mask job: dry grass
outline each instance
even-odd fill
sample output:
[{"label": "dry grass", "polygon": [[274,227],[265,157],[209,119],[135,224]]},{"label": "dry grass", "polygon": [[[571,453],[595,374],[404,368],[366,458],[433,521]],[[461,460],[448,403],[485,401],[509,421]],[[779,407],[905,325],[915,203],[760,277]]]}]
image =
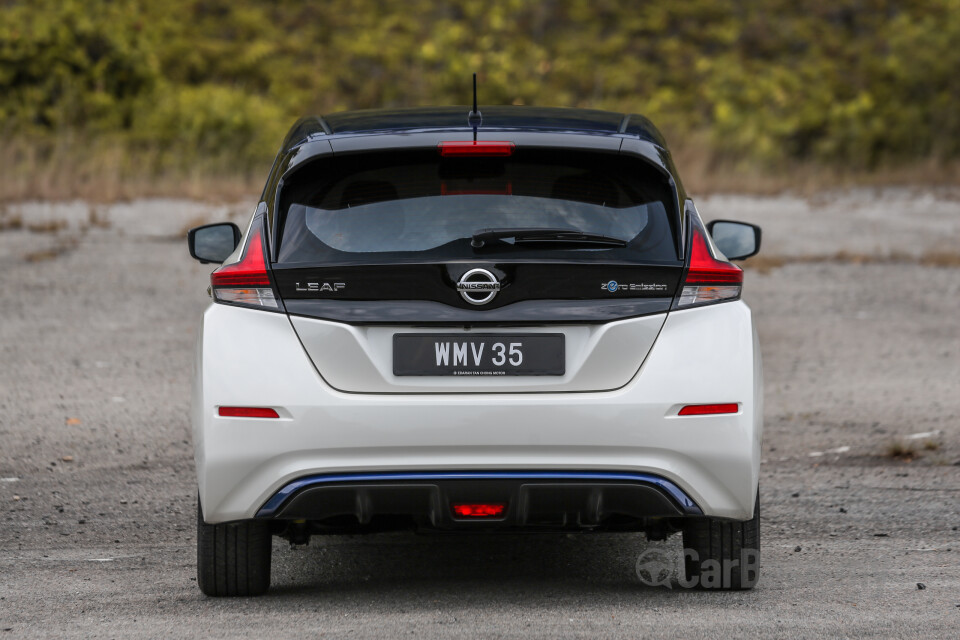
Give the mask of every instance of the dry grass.
[{"label": "dry grass", "polygon": [[768,273],[774,269],[782,267],[788,264],[798,262],[799,258],[769,255],[765,255],[761,253],[746,260],[740,265],[745,269],[751,270],[763,274]]},{"label": "dry grass", "polygon": [[111,226],[110,220],[102,214],[98,207],[90,206],[88,210],[87,228],[100,228],[105,229]]},{"label": "dry grass", "polygon": [[123,145],[78,140],[66,136],[47,144],[19,139],[7,139],[0,147],[0,165],[5,169],[0,174],[0,200],[8,202],[39,200],[51,201],[80,199],[93,203],[108,203],[142,197],[174,197],[216,202],[234,202],[247,200],[259,193],[269,169],[269,164],[246,175],[231,169],[230,159],[225,158],[196,161],[189,166],[173,161],[160,151],[129,148]]},{"label": "dry grass", "polygon": [[[174,197],[216,202],[236,202],[248,200],[258,194],[269,169],[269,159],[247,171],[236,168],[251,165],[241,159],[228,157],[185,160],[162,150],[139,148],[128,142],[104,140],[85,140],[74,134],[66,134],[47,141],[10,137],[0,145],[0,201],[53,200],[81,199],[95,203],[112,202],[140,197]],[[687,190],[698,197],[714,193],[777,194],[786,191],[813,198],[825,191],[860,186],[920,185],[960,185],[960,161],[944,162],[932,159],[907,165],[884,167],[874,171],[850,170],[811,163],[784,163],[775,167],[756,162],[731,159],[709,151],[709,140],[703,134],[674,138],[673,153]]]},{"label": "dry grass", "polygon": [[867,254],[842,250],[832,254],[819,254],[794,256],[758,255],[744,261],[743,268],[762,273],[767,273],[774,269],[790,264],[833,263],[862,265],[867,264],[914,264],[931,267],[950,268],[960,267],[960,252],[942,251],[928,251],[918,256],[900,252],[894,252],[886,254]]},{"label": "dry grass", "polygon": [[0,232],[10,230],[19,230],[23,228],[23,223],[22,219],[19,215],[8,217],[4,216],[0,218]]},{"label": "dry grass", "polygon": [[948,161],[932,158],[910,163],[882,166],[870,171],[839,166],[828,166],[810,161],[783,162],[776,166],[727,157],[711,151],[708,137],[703,134],[681,138],[670,137],[673,157],[688,192],[698,197],[721,193],[776,195],[788,191],[807,198],[815,198],[826,190],[839,190],[858,187],[923,186],[955,186],[960,184],[960,161]]},{"label": "dry grass", "polygon": [[181,228],[178,233],[174,234],[173,239],[180,240],[186,239],[189,231],[193,228],[207,224],[210,221],[205,217],[199,215],[188,220]]},{"label": "dry grass", "polygon": [[56,233],[68,226],[66,220],[50,220],[46,221],[28,224],[24,227],[29,231],[35,233]]},{"label": "dry grass", "polygon": [[956,268],[960,266],[960,252],[938,251],[928,251],[921,257],[919,263],[925,266],[942,267]]},{"label": "dry grass", "polygon": [[885,450],[885,456],[894,459],[906,461],[911,461],[919,456],[912,441],[899,439],[895,439],[888,444]]},{"label": "dry grass", "polygon": [[76,238],[68,238],[60,241],[51,247],[31,252],[24,255],[23,259],[28,262],[34,263],[52,260],[62,256],[76,248],[78,242]]}]

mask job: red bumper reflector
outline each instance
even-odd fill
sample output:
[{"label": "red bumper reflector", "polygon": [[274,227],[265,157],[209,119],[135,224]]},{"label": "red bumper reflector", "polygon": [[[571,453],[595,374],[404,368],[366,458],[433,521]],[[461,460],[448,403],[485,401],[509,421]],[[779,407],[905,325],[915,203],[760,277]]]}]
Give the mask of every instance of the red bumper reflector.
[{"label": "red bumper reflector", "polygon": [[219,415],[223,417],[239,417],[262,418],[271,418],[275,419],[280,417],[274,409],[269,408],[247,407],[227,407],[221,406],[219,409]]},{"label": "red bumper reflector", "polygon": [[459,518],[488,518],[501,516],[504,512],[507,505],[504,503],[494,503],[490,504],[453,504],[452,506],[455,516]]},{"label": "red bumper reflector", "polygon": [[512,155],[515,147],[514,142],[504,141],[487,141],[481,142],[459,141],[446,141],[438,143],[438,151],[442,157],[503,157]]},{"label": "red bumper reflector", "polygon": [[724,404],[688,405],[680,410],[678,415],[682,416],[695,415],[726,414],[737,413],[739,409],[737,403],[728,403]]}]

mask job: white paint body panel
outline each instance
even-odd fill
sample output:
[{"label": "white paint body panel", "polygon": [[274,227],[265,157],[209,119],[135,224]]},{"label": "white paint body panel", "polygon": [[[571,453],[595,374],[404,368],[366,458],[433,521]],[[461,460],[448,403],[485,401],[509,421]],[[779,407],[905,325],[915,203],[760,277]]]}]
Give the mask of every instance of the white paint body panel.
[{"label": "white paint body panel", "polygon": [[[633,378],[661,330],[666,314],[643,317],[597,325],[557,325],[465,330],[461,327],[430,328],[402,326],[356,326],[295,316],[290,320],[323,380],[336,390],[369,393],[442,393],[582,391],[609,390],[621,387]],[[510,376],[490,377],[422,376],[393,376],[393,334],[398,333],[432,333],[463,335],[498,333],[512,335],[539,333],[563,333],[565,337],[565,376]]]},{"label": "white paint body panel", "polygon": [[[198,480],[205,521],[212,523],[249,518],[283,485],[301,476],[318,473],[417,470],[599,470],[655,473],[675,482],[711,517],[751,518],[759,473],[762,426],[762,385],[759,353],[749,307],[740,301],[669,313],[638,373],[616,390],[597,392],[487,393],[395,393],[348,393],[336,390],[319,375],[286,315],[215,304],[206,309],[198,342],[192,414]],[[739,402],[738,414],[678,417],[676,412],[685,404]],[[282,419],[221,418],[216,413],[219,406],[275,407]],[[374,361],[357,360],[364,375],[381,372]],[[329,335],[349,338],[357,328],[343,326]]]}]

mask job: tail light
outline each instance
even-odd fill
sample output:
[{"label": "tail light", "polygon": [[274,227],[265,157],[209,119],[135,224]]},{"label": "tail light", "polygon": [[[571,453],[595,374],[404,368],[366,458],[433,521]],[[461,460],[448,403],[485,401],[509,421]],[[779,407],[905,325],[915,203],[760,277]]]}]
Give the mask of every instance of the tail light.
[{"label": "tail light", "polygon": [[271,309],[278,309],[279,305],[267,271],[263,238],[260,226],[256,220],[251,228],[250,237],[241,259],[236,263],[222,266],[211,274],[211,283],[215,301]]},{"label": "tail light", "polygon": [[502,516],[507,506],[505,503],[495,503],[465,504],[453,503],[452,508],[454,513],[457,518],[497,518]]},{"label": "tail light", "polygon": [[438,151],[442,157],[505,157],[513,154],[516,145],[512,142],[506,141],[446,141],[438,143]]},{"label": "tail light", "polygon": [[691,214],[692,222],[691,252],[689,269],[677,304],[678,309],[739,298],[743,280],[743,273],[741,269],[727,261],[718,259],[717,254],[698,215],[695,212]]}]

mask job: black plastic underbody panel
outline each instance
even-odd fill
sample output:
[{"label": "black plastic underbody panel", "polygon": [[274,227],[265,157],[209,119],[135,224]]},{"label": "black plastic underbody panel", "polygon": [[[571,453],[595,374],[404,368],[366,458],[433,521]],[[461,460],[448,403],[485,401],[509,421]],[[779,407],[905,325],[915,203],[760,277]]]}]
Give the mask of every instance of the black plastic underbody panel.
[{"label": "black plastic underbody panel", "polygon": [[[542,481],[508,480],[483,482],[450,480],[370,483],[349,483],[304,488],[294,495],[271,517],[282,520],[301,519],[316,521],[349,518],[362,527],[380,517],[406,516],[422,527],[446,530],[487,528],[504,529],[572,529],[613,527],[642,529],[647,518],[666,517],[682,517],[688,515],[662,490],[652,485],[626,482]],[[498,518],[457,519],[452,510],[453,503],[506,503],[505,516]]]}]

